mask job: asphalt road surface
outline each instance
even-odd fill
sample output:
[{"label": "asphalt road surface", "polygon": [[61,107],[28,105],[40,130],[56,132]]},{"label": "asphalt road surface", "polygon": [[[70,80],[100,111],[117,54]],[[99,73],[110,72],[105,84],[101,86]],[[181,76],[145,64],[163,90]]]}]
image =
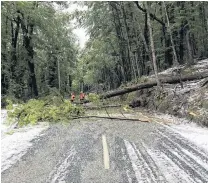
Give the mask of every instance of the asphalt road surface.
[{"label": "asphalt road surface", "polygon": [[97,120],[85,121],[84,120],[74,122],[69,125],[57,124],[51,125],[47,131],[41,136],[33,140],[33,145],[29,150],[27,154],[22,157],[20,161],[2,173],[2,183],[132,183],[136,182],[143,183],[161,182],[178,183],[204,183],[208,182],[208,155],[200,149],[169,128],[156,123],[146,123],[126,121],[106,120]]}]

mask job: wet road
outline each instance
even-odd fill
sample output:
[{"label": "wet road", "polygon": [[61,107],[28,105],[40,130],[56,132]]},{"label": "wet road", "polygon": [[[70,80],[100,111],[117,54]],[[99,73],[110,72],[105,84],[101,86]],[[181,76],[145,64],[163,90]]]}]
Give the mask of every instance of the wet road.
[{"label": "wet road", "polygon": [[56,124],[51,126],[43,135],[33,140],[33,145],[30,149],[27,154],[22,157],[20,161],[2,173],[2,183],[95,183],[129,183],[134,182],[145,183],[160,182],[181,183],[185,182],[190,183],[203,183],[208,182],[208,155],[200,149],[169,128],[156,123],[145,123],[125,121],[105,120],[99,120],[85,121],[84,120],[74,122],[71,124]]}]

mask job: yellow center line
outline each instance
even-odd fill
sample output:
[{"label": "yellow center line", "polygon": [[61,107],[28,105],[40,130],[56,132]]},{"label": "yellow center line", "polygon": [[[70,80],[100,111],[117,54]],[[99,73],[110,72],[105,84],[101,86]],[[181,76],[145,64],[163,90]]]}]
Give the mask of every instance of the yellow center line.
[{"label": "yellow center line", "polygon": [[105,135],[102,135],[102,139],[103,149],[103,157],[104,165],[105,169],[109,169],[109,155],[108,148],[107,144],[106,137]]}]

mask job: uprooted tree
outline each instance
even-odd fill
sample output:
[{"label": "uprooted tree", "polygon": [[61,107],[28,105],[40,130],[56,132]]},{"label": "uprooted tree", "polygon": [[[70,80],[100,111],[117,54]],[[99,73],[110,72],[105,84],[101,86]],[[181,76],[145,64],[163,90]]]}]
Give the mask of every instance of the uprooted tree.
[{"label": "uprooted tree", "polygon": [[[157,85],[157,81],[156,80],[152,80],[152,81],[147,82],[136,85],[129,87],[124,88],[122,89],[109,92],[106,93],[101,95],[100,97],[101,99],[105,99],[121,95],[135,91],[139,90],[153,87]],[[208,72],[203,72],[201,73],[191,74],[184,76],[178,77],[178,76],[170,78],[166,78],[160,79],[160,82],[163,83],[167,83],[171,84],[180,83],[182,81],[189,81],[201,79],[206,78],[208,77]]]}]

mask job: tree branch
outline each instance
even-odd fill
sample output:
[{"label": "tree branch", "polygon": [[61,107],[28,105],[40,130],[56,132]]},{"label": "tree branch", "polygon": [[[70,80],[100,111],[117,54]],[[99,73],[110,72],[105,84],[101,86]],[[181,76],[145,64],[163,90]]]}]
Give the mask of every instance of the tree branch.
[{"label": "tree branch", "polygon": [[105,119],[109,119],[114,120],[112,119],[117,120],[132,121],[144,122],[148,122],[150,121],[145,121],[138,119],[124,118],[112,117],[98,116],[72,116],[72,119],[89,118],[98,118]]},{"label": "tree branch", "polygon": [[[157,21],[158,22],[163,26],[165,27],[165,23],[154,15],[155,14],[150,13],[150,17]],[[136,4],[138,8],[139,9],[144,12],[147,13],[147,10],[143,8],[139,5],[138,1],[134,1],[135,5]]]}]

